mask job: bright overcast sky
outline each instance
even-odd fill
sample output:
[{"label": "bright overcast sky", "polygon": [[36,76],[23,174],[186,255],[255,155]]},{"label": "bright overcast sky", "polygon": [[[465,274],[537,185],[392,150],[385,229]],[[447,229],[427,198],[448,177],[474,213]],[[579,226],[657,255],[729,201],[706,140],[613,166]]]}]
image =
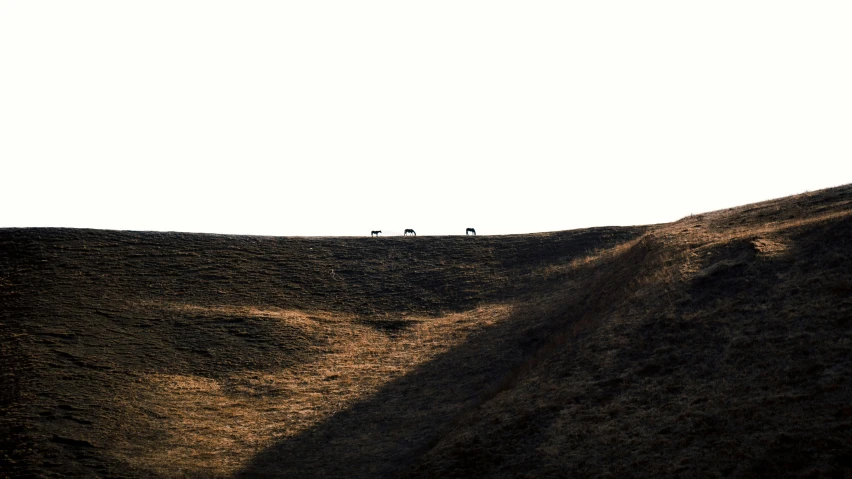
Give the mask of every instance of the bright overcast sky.
[{"label": "bright overcast sky", "polygon": [[368,235],[373,228],[390,235],[412,227],[420,234],[463,234],[467,226],[482,234],[506,234],[673,221],[687,215],[852,182],[852,2],[844,1],[402,1],[181,1],[76,1],[0,0],[0,227],[50,226],[277,235]]}]

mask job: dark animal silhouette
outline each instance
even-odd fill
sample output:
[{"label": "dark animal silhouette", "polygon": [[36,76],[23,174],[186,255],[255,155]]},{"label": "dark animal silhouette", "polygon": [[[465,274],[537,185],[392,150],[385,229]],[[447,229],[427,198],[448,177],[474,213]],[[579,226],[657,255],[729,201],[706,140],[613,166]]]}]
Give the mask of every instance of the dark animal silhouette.
[{"label": "dark animal silhouette", "polygon": [[383,232],[380,230],[373,230],[375,231],[371,231],[371,237],[375,235],[377,238],[379,234]]},{"label": "dark animal silhouette", "polygon": [[404,234],[404,236],[409,234],[410,233],[415,236],[417,235],[413,229],[405,229]]},{"label": "dark animal silhouette", "polygon": [[473,235],[476,235],[476,232],[474,228],[467,228],[466,231],[466,235],[470,234],[468,233],[473,233]]}]

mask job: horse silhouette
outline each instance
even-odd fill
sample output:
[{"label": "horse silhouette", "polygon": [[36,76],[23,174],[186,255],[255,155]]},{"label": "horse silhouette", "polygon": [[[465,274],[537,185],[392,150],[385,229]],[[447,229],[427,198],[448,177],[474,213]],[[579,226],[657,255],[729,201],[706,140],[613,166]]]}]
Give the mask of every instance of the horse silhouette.
[{"label": "horse silhouette", "polygon": [[373,230],[375,231],[371,231],[371,237],[375,235],[377,238],[381,232],[382,234],[382,231],[380,230]]},{"label": "horse silhouette", "polygon": [[470,234],[468,233],[473,233],[473,235],[476,235],[476,232],[474,228],[467,228],[466,231],[466,235]]},{"label": "horse silhouette", "polygon": [[413,229],[405,229],[404,234],[404,236],[408,235],[410,233],[415,236],[417,235]]}]

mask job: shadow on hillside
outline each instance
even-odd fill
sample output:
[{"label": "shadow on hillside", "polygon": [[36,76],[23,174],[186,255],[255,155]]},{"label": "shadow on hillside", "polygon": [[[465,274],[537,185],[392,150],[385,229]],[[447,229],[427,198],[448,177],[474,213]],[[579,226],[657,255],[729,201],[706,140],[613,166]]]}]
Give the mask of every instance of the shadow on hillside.
[{"label": "shadow on hillside", "polygon": [[[645,238],[629,248],[618,259],[596,267],[597,278],[584,281],[579,290],[596,293],[594,301],[582,293],[561,296],[547,315],[533,314],[523,310],[382,388],[379,392],[296,436],[287,438],[259,453],[237,476],[245,477],[391,477],[406,471],[418,458],[458,425],[460,418],[510,385],[512,376],[538,353],[552,345],[552,338],[580,323],[607,314],[607,304],[630,294],[642,267],[653,270],[666,262],[661,254],[664,244],[653,238]],[[685,367],[694,383],[707,386],[710,381],[727,384],[717,371],[724,366],[743,371],[755,364],[755,356],[729,348],[729,322],[733,317],[741,324],[754,323],[742,332],[747,335],[771,335],[772,341],[788,343],[798,330],[813,335],[811,349],[818,348],[822,337],[805,315],[794,315],[788,324],[768,317],[761,306],[772,301],[798,308],[799,302],[783,302],[785,293],[779,290],[778,274],[789,273],[808,278],[809,296],[830,298],[849,291],[849,265],[838,261],[848,257],[848,233],[852,227],[852,220],[846,219],[786,233],[789,249],[784,255],[760,256],[754,239],[732,241],[715,247],[706,267],[722,264],[680,285],[692,298],[682,303],[673,295],[674,322],[650,316],[620,360],[640,378],[664,377],[686,359],[676,355],[687,345],[695,345],[696,354]],[[751,416],[738,417],[728,429],[690,430],[678,424],[679,438],[695,442],[694,448],[710,454],[709,461],[720,461],[712,441],[723,440],[754,448],[762,457],[737,466],[749,471],[784,471],[786,467],[805,467],[789,462],[783,420],[795,413],[779,409],[779,422],[771,432],[781,439],[766,448],[759,446],[761,406],[752,404],[747,388],[738,393],[748,405]],[[450,448],[448,462],[458,465],[477,464],[492,472],[503,460],[486,447]],[[787,380],[806,384],[813,379],[812,368],[823,367],[815,357],[787,364],[774,389],[786,392]],[[518,431],[492,428],[528,441],[546,418],[532,417],[510,422]],[[800,453],[801,464],[809,464],[825,451],[818,445]],[[813,431],[794,437],[802,451],[819,435]],[[555,410],[541,410],[540,415],[556,414],[562,406],[557,402],[542,402]],[[765,353],[770,357],[784,358],[786,350],[775,350],[771,343]],[[771,370],[753,369],[755,379],[776,372]],[[735,294],[744,302],[730,307],[726,299]],[[700,314],[690,321],[679,319],[689,312]],[[753,445],[740,443],[748,434],[754,435]],[[810,386],[789,390],[807,395]],[[671,451],[671,457],[680,457],[678,451]],[[822,324],[832,325],[828,316]],[[655,465],[665,469],[669,463]]]},{"label": "shadow on hillside", "polygon": [[375,329],[375,330],[386,334],[392,336],[399,334],[411,328],[416,325],[425,322],[421,320],[395,319],[373,318],[366,318],[359,321],[359,322]]},{"label": "shadow on hillside", "polygon": [[557,321],[535,318],[519,313],[475,335],[465,343],[420,366],[410,373],[387,384],[371,397],[336,414],[301,434],[284,440],[260,453],[236,476],[241,477],[386,477],[397,473],[433,444],[442,433],[453,426],[454,418],[482,403],[495,393],[502,379],[545,341]]},{"label": "shadow on hillside", "polygon": [[[683,286],[690,300],[676,303],[671,314],[648,318],[631,336],[630,347],[619,352],[619,364],[673,396],[689,398],[688,406],[660,418],[656,427],[675,441],[654,451],[672,462],[657,464],[656,476],[671,476],[678,464],[690,464],[686,475],[717,472],[732,477],[846,477],[850,462],[848,392],[832,383],[834,377],[849,377],[852,366],[848,351],[836,345],[852,317],[852,264],[849,260],[852,218],[847,217],[804,226],[794,226],[714,245],[701,271]],[[648,458],[649,450],[639,448],[607,453],[598,449],[601,458],[611,460],[617,474],[631,471],[625,465]],[[621,423],[626,429],[634,426],[624,418]],[[656,408],[670,405],[658,399]],[[727,451],[740,451],[733,457]]]},{"label": "shadow on hillside", "polygon": [[462,417],[512,385],[514,381],[538,360],[538,356],[563,347],[566,334],[580,334],[612,302],[635,285],[637,267],[658,255],[654,241],[638,241],[616,251],[599,262],[578,266],[550,296],[518,307],[508,318],[474,335],[464,343],[420,366],[408,374],[387,384],[370,397],[330,417],[301,434],[286,439],[260,452],[236,477],[388,477],[401,473],[452,429]]},{"label": "shadow on hillside", "polygon": [[[137,384],[153,374],[228,378],[235,373],[276,370],[296,364],[308,364],[326,342],[321,318],[284,324],[245,310],[262,306],[279,310],[352,314],[369,326],[392,338],[413,323],[408,317],[422,319],[558,289],[563,276],[544,275],[538,270],[554,262],[566,268],[572,260],[641,236],[647,227],[614,227],[509,237],[388,239],[366,241],[362,238],[285,238],[57,229],[27,229],[0,231],[0,280],[11,278],[12,290],[21,299],[17,310],[0,301],[0,318],[26,343],[27,356],[44,367],[25,378],[36,395],[32,401],[12,399],[39,438],[56,438],[38,441],[32,471],[60,471],[69,476],[78,467],[107,475],[113,461],[103,453],[118,436],[112,431],[129,427],[114,410],[116,396],[137,394]],[[519,315],[389,385],[372,398],[281,445],[292,459],[294,477],[306,474],[298,467],[330,462],[321,458],[326,450],[346,477],[347,451],[367,447],[385,468],[418,452],[463,409],[472,406],[546,335]],[[274,448],[259,457],[248,470],[280,470]],[[337,435],[342,446],[325,445],[322,434]],[[370,461],[360,461],[362,474],[370,475]],[[18,447],[1,442],[4,451]]]}]

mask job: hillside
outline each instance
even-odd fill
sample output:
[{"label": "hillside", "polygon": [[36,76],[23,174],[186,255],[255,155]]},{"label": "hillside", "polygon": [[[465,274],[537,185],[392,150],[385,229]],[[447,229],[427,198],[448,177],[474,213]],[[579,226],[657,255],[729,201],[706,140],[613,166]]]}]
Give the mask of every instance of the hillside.
[{"label": "hillside", "polygon": [[852,187],[845,186],[645,227],[602,228],[527,235],[463,237],[287,238],[55,229],[0,229],[0,468],[6,476],[215,477],[316,477],[781,476],[852,477]]},{"label": "hillside", "polygon": [[463,418],[406,472],[407,477],[605,476],[611,477],[852,477],[852,190],[849,186],[693,217],[655,228],[643,237],[620,247],[598,268],[607,279],[584,292],[597,296],[602,307],[575,313],[569,322],[586,321],[531,354],[530,366],[497,396]]}]

